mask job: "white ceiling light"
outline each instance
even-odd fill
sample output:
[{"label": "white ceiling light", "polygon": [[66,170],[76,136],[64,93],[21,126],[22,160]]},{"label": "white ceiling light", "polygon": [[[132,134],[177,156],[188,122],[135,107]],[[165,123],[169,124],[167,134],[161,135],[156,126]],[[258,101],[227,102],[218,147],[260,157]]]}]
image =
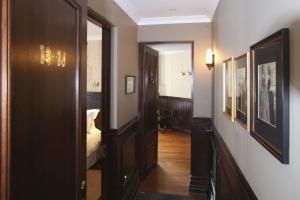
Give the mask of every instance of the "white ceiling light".
[{"label": "white ceiling light", "polygon": [[205,23],[210,22],[214,14],[216,8],[218,4],[219,0],[163,0],[165,1],[157,0],[114,0],[116,4],[120,6],[138,25],[168,24],[187,23]]}]

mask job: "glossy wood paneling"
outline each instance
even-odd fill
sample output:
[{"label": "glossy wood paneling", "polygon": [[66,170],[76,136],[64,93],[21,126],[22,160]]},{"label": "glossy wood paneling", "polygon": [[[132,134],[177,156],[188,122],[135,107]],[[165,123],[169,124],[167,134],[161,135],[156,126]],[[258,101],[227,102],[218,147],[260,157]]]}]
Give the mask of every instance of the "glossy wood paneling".
[{"label": "glossy wood paneling", "polygon": [[139,122],[140,118],[137,116],[125,125],[118,129],[111,130],[111,134],[109,134],[108,154],[109,164],[111,168],[109,171],[110,183],[110,190],[108,199],[115,200],[123,199],[125,200],[129,200],[133,199],[137,191],[140,180],[140,162],[139,135]]},{"label": "glossy wood paneling", "polygon": [[87,92],[87,109],[101,109],[101,99],[102,95],[101,92]]},{"label": "glossy wood paneling", "polygon": [[210,185],[211,180],[216,191],[216,200],[256,200],[257,198],[238,166],[220,135],[214,127],[210,118],[193,118],[192,134],[191,135],[192,139],[191,143],[192,147],[191,158],[191,172],[190,191],[199,191],[203,190],[208,192],[210,195],[212,192]]},{"label": "glossy wood paneling", "polygon": [[211,160],[210,147],[210,143],[209,136],[212,124],[210,118],[193,118],[192,124],[191,143],[191,176],[190,183],[189,187],[190,191],[207,191],[209,186],[209,178],[211,169],[210,158]]},{"label": "glossy wood paneling", "polygon": [[214,128],[213,134],[210,134],[210,138],[212,149],[216,154],[217,158],[213,164],[216,166],[216,171],[212,170],[212,172],[217,173],[211,175],[216,177],[216,181],[215,185],[216,189],[216,199],[219,200],[258,200],[254,192],[251,188],[241,171],[233,157],[218,131]]},{"label": "glossy wood paneling", "polygon": [[174,117],[173,119],[169,121],[170,128],[177,130],[191,132],[192,120],[192,101],[191,99],[175,97],[165,96],[159,96],[159,106],[160,112],[161,112],[166,109],[173,110],[174,112]]},{"label": "glossy wood paneling", "polygon": [[102,116],[101,111],[102,111],[101,107],[102,103],[101,99],[102,97],[102,93],[100,92],[87,92],[87,109],[99,109],[100,111],[96,119],[95,120],[95,125],[98,129],[102,130],[102,124],[101,120]]}]

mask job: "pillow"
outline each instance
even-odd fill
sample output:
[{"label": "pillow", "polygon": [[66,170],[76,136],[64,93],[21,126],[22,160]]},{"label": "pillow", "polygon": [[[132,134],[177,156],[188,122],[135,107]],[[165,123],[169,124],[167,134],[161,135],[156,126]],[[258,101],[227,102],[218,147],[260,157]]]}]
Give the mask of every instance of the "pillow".
[{"label": "pillow", "polygon": [[100,111],[99,109],[91,109],[87,110],[87,132],[92,128],[96,127],[95,126],[95,122],[94,121],[97,117],[97,116]]}]

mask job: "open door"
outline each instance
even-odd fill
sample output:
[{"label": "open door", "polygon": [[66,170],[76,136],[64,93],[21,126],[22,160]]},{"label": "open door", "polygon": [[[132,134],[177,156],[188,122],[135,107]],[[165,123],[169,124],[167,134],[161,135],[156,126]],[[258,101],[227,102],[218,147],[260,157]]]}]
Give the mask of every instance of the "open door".
[{"label": "open door", "polygon": [[139,106],[139,110],[141,113],[141,123],[143,151],[143,169],[144,175],[148,173],[150,169],[157,164],[158,144],[158,126],[157,122],[158,96],[158,66],[159,52],[143,44],[141,44],[139,54],[140,52],[140,70],[139,77],[140,75],[139,84],[140,89]]},{"label": "open door", "polygon": [[[85,0],[18,0],[10,1],[2,1],[2,6],[7,6],[7,10],[10,15],[5,16],[9,23],[7,29],[7,48],[11,50],[5,59],[2,53],[2,60],[7,59],[6,65],[2,67],[2,72],[8,72],[5,80],[5,74],[2,74],[2,81],[8,88],[7,93],[1,90],[2,100],[7,99],[2,104],[2,118],[8,121],[2,120],[2,138],[7,134],[8,143],[4,143],[7,149],[2,148],[2,155],[7,150],[6,159],[2,159],[1,167],[6,166],[7,177],[2,179],[1,199],[18,200],[22,199],[67,200],[80,200],[85,199],[85,173],[86,113],[85,109],[86,97],[86,24],[87,9]],[[2,44],[2,51],[6,48]],[[7,129],[4,124],[8,124]]]},{"label": "open door", "polygon": [[[108,149],[108,138],[110,130],[110,91],[111,57],[111,23],[91,8],[88,8],[88,38],[87,69],[88,67],[87,80],[88,85],[87,92],[87,109],[99,109],[100,111],[95,121],[96,128],[98,128],[101,132],[101,141],[99,146],[95,153],[100,151],[101,153],[99,161],[100,165],[96,163],[96,167],[88,167],[87,185],[88,193],[88,200],[101,199],[109,199],[110,195],[110,190],[109,190],[111,182],[110,175],[110,171],[111,167],[109,162]],[[94,140],[92,135],[88,135],[87,145],[94,146]],[[95,70],[95,65],[101,64],[99,71]],[[100,174],[100,181],[95,175]],[[92,173],[88,173],[91,168],[94,172]],[[98,63],[94,61],[100,59]],[[99,198],[97,196],[100,192]],[[100,187],[98,187],[100,182]],[[94,80],[100,81],[98,82]]]}]

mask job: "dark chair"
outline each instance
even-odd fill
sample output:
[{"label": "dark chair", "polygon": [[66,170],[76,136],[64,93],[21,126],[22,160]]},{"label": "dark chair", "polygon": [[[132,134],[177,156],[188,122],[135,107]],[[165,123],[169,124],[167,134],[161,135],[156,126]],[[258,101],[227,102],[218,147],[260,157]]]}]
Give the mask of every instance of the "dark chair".
[{"label": "dark chair", "polygon": [[172,128],[172,122],[174,119],[174,110],[172,109],[163,109],[159,111],[159,120],[158,118],[159,124],[159,130],[163,132],[167,127]]}]

